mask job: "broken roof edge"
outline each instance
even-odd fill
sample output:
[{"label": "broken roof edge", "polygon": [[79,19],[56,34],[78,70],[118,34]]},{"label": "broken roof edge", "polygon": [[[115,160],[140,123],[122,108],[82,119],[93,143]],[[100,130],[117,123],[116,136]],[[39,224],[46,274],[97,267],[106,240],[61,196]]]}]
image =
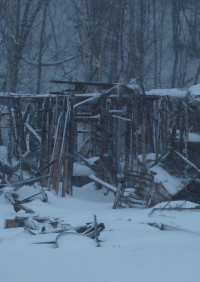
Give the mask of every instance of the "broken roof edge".
[{"label": "broken roof edge", "polygon": [[[160,160],[160,161],[150,168],[149,170],[154,176],[154,183],[156,183],[162,186],[165,191],[171,196],[169,197],[174,197],[179,193],[197,177],[198,177],[200,170],[191,162],[183,156],[183,155],[171,148]],[[169,169],[163,161],[164,161],[168,158],[169,159],[168,155],[176,153],[174,154],[176,154],[182,159],[186,166],[188,165],[196,171],[190,171],[187,177],[180,177],[175,170],[172,174]],[[181,169],[178,164],[179,169]]]},{"label": "broken roof edge", "polygon": [[198,85],[194,85],[189,88],[180,88],[162,89],[154,89],[146,91],[145,94],[148,96],[155,96],[162,97],[167,96],[173,98],[181,98],[179,99],[186,98],[188,94],[190,98],[190,100],[200,99],[200,84],[196,84]]}]

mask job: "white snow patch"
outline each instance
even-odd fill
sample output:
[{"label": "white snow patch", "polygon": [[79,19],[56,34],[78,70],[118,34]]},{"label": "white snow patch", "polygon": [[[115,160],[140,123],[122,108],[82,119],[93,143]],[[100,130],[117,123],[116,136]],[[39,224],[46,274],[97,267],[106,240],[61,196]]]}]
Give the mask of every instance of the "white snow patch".
[{"label": "white snow patch", "polygon": [[89,176],[89,175],[94,173],[94,171],[87,166],[81,163],[74,163],[73,170],[73,175],[76,176]]},{"label": "white snow patch", "polygon": [[198,85],[195,85],[189,88],[189,91],[191,95],[195,95],[196,96],[200,95],[200,84],[196,84]]},{"label": "white snow patch", "polygon": [[155,173],[154,178],[154,182],[155,182],[159,183],[163,185],[170,195],[174,195],[184,187],[184,185],[182,182],[183,180],[179,178],[174,177],[161,167],[160,166],[156,166],[150,169],[150,170]]},{"label": "white snow patch", "polygon": [[165,96],[169,96],[173,97],[182,98],[186,97],[187,91],[186,89],[179,89],[173,88],[175,89],[155,89],[148,91],[145,92],[146,95],[152,95]]},{"label": "white snow patch", "polygon": [[[98,249],[94,240],[86,238],[84,242],[76,235],[69,234],[63,237],[59,247],[54,249],[52,244],[32,244],[35,243],[55,240],[57,234],[50,234],[33,236],[22,228],[4,229],[4,219],[16,217],[12,205],[0,195],[0,239],[0,261],[0,276],[2,282],[23,282],[27,281],[32,282],[40,281],[47,282],[57,281],[62,282],[69,281],[78,282],[83,281],[94,282],[119,282],[123,281],[130,282],[134,280],[138,282],[189,282],[199,282],[199,262],[200,258],[199,247],[199,235],[195,234],[200,232],[200,214],[199,210],[191,211],[162,211],[162,214],[155,211],[152,216],[148,216],[150,210],[125,209],[112,210],[113,203],[90,201],[68,196],[63,199],[48,192],[49,204],[36,200],[26,205],[36,211],[40,216],[50,216],[57,217],[74,226],[78,226],[93,221],[93,214],[96,214],[98,223],[103,222],[106,228],[100,235],[101,245]],[[148,225],[151,221],[181,228],[192,232],[161,231]],[[96,193],[101,192],[97,189]]]},{"label": "white snow patch", "polygon": [[107,191],[107,189],[106,188],[98,189],[97,191],[97,189],[94,182],[92,182],[90,183],[85,185],[81,188],[73,186],[73,193],[74,197],[81,199],[89,200],[99,202],[109,202],[113,203],[114,199],[115,198],[113,193],[111,191],[106,197],[105,194]]}]

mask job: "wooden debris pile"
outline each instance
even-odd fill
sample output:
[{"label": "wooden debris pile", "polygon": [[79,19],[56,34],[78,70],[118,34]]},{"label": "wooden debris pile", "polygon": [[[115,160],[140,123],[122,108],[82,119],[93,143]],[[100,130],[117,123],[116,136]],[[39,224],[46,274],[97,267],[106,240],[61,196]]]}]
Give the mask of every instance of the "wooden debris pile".
[{"label": "wooden debris pile", "polygon": [[[30,186],[26,186],[18,187],[14,189],[4,190],[2,192],[4,195],[11,203],[12,204],[15,211],[16,212],[17,212],[24,209],[25,213],[34,213],[36,212],[31,209],[26,207],[24,204],[29,202],[37,198],[44,202],[48,202],[48,197],[46,193],[44,192],[48,190],[49,189],[43,189],[40,185],[36,185],[36,183],[35,182],[35,187],[31,190],[31,194],[29,190],[30,190]],[[25,191],[24,196],[20,197],[19,192],[18,190],[23,187],[25,188]],[[28,191],[28,195],[27,193]]]},{"label": "wooden debris pile", "polygon": [[[1,128],[5,127],[7,132],[7,144],[2,130],[0,130],[0,144],[7,145],[7,164],[0,159],[0,176],[2,180],[2,185],[24,181],[28,178],[38,178],[42,185],[58,192],[60,182],[62,182],[62,196],[65,197],[66,193],[73,195],[73,185],[83,185],[91,180],[95,181],[99,190],[103,186],[117,194],[114,208],[122,206],[135,207],[147,207],[164,200],[172,198],[170,192],[165,189],[166,183],[156,182],[155,172],[149,169],[153,162],[159,163],[159,156],[165,156],[171,148],[183,156],[200,169],[200,161],[199,151],[200,145],[199,124],[200,120],[197,113],[200,106],[199,95],[195,95],[191,90],[181,89],[159,89],[143,92],[137,84],[111,84],[87,82],[65,81],[58,81],[54,80],[50,82],[54,84],[68,85],[69,89],[44,95],[25,95],[4,93],[0,95],[0,104],[3,110],[0,119]],[[198,192],[196,188],[193,192],[191,190],[198,186],[198,178],[193,178],[189,194],[183,189],[177,195],[187,198],[190,193],[191,201],[195,199]],[[75,175],[76,162],[82,162],[93,171],[88,175]],[[92,164],[87,160],[97,156],[98,161]],[[128,188],[132,188],[129,194],[125,193]],[[152,180],[153,176],[157,185],[157,189]],[[87,93],[87,89],[93,89],[93,92]],[[19,177],[18,181],[13,179],[15,175]],[[24,177],[28,170],[29,177]],[[185,180],[188,188],[190,183]],[[185,174],[185,168],[181,173]],[[37,171],[42,172],[36,175]],[[58,161],[53,163],[53,159]]]},{"label": "wooden debris pile", "polygon": [[86,236],[92,239],[96,239],[97,243],[99,242],[98,237],[101,232],[105,229],[105,225],[102,223],[97,224],[96,216],[94,214],[94,222],[86,223],[85,225],[79,226],[73,226],[69,224],[64,220],[58,218],[35,216],[25,216],[21,215],[23,216],[17,216],[13,219],[6,219],[5,221],[4,228],[13,228],[24,227],[24,229],[28,231],[31,235],[48,234],[54,233],[57,234],[68,232],[72,232]]},{"label": "wooden debris pile", "polygon": [[154,182],[151,191],[151,200],[153,205],[157,204],[161,202],[176,200],[185,200],[200,204],[200,190],[197,186],[196,190],[194,182],[199,180],[199,176],[200,170],[191,162],[183,156],[178,152],[173,149],[171,149],[158,163],[150,168],[150,172],[154,175]]}]

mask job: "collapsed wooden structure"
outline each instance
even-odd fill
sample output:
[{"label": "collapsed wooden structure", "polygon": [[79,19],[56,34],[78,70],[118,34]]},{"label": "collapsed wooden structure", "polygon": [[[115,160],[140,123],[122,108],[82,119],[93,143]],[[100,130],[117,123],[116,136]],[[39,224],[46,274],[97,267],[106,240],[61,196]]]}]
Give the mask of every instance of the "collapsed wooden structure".
[{"label": "collapsed wooden structure", "polygon": [[[34,175],[41,170],[37,176],[50,175],[43,180],[43,186],[53,189],[58,193],[60,181],[62,183],[62,197],[67,193],[73,196],[73,161],[82,161],[94,171],[96,178],[111,186],[117,188],[135,175],[135,179],[139,176],[139,184],[143,183],[141,175],[148,175],[150,166],[157,162],[172,148],[196,165],[200,169],[200,159],[197,153],[197,149],[200,145],[199,126],[199,102],[198,94],[193,95],[190,91],[182,89],[160,90],[154,90],[142,93],[135,81],[129,85],[60,81],[53,80],[54,84],[68,85],[69,89],[44,95],[26,95],[7,93],[0,94],[1,111],[0,115],[1,131],[0,139],[1,145],[6,145],[2,138],[2,128],[8,128],[7,163],[1,163],[0,170],[2,174],[3,183],[10,183],[15,172],[20,171],[19,180],[23,180],[22,170],[29,170],[30,175]],[[140,193],[133,193],[138,197],[144,198],[145,193],[150,195],[149,186],[147,190],[145,185],[139,185]],[[131,200],[127,201],[128,206],[132,206],[142,199],[136,197],[137,201]],[[92,165],[87,159],[96,156],[100,158]],[[13,157],[17,161],[13,164]],[[79,144],[82,137],[83,143]],[[137,183],[133,182],[136,189]]]}]

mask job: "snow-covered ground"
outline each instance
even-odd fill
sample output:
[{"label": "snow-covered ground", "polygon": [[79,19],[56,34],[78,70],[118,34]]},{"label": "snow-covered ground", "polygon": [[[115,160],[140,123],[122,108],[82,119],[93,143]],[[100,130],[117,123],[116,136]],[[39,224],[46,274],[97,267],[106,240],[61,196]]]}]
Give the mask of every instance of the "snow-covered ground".
[{"label": "snow-covered ground", "polygon": [[[124,209],[112,210],[114,195],[104,196],[104,190],[96,190],[93,182],[81,188],[74,188],[74,197],[61,198],[47,191],[49,203],[44,203],[37,199],[25,205],[41,216],[59,217],[75,227],[93,221],[93,214],[97,215],[97,221],[105,224],[105,230],[100,233],[101,246],[97,248],[94,240],[76,235],[62,237],[59,247],[55,248],[50,244],[32,244],[38,242],[55,240],[56,234],[32,235],[22,228],[4,229],[4,219],[12,219],[17,215],[24,214],[20,212],[16,213],[8,200],[0,195],[0,239],[0,278],[0,282],[67,282],[134,282],[199,282],[200,240],[200,210],[189,211],[156,211],[150,216],[151,209],[144,210],[134,209]],[[186,231],[162,231],[146,223],[160,223],[176,227]],[[188,202],[177,202],[171,204],[189,207],[194,205]]]}]

